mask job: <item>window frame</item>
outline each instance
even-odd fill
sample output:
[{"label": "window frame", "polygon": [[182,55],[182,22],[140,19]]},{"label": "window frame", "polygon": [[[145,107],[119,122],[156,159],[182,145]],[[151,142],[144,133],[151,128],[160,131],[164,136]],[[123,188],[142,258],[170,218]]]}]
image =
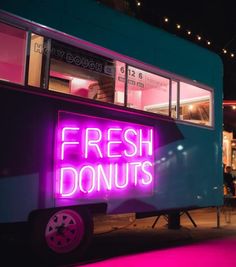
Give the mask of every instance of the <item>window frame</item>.
[{"label": "window frame", "polygon": [[[168,80],[169,81],[169,85],[168,90],[169,88],[169,92],[168,95],[169,93],[168,110],[168,114],[170,114],[170,105],[169,103],[170,99],[171,83],[171,78],[155,72],[147,71],[147,70],[142,68],[138,68],[137,66],[129,64],[127,64],[124,62],[122,63],[124,63],[127,70],[126,77],[125,75],[125,79],[127,86],[127,88],[125,88],[127,97],[128,95],[128,71],[129,67],[135,68],[141,70],[139,71],[143,71],[160,77]],[[151,111],[146,111],[142,109],[137,109],[135,110],[139,110],[153,114],[162,115],[160,116],[170,117],[170,115],[166,115],[158,113],[150,112]],[[125,107],[129,108],[126,103]],[[131,108],[134,109],[136,108]]]},{"label": "window frame", "polygon": [[[184,77],[159,68],[155,66],[118,53],[103,47],[62,32],[43,25],[38,24],[21,18],[1,10],[0,9],[1,22],[20,29],[26,31],[26,47],[25,58],[24,81],[23,86],[29,86],[31,91],[32,88],[44,90],[48,95],[52,95],[52,92],[48,88],[50,65],[50,53],[49,51],[48,70],[46,80],[47,82],[46,87],[36,87],[28,85],[28,80],[29,60],[31,33],[35,33],[48,39],[50,43],[54,40],[79,49],[96,54],[101,57],[109,58],[114,61],[119,61],[125,63],[125,75],[124,98],[124,106],[120,106],[114,103],[108,103],[117,107],[123,107],[130,110],[144,113],[164,119],[170,120],[174,120],[179,123],[201,128],[214,129],[215,125],[214,89],[197,81],[188,79]],[[169,80],[169,114],[165,115],[127,107],[128,77],[128,66],[130,66],[160,76]],[[180,82],[199,87],[210,92],[209,125],[203,125],[186,121],[180,119],[179,113],[180,109]],[[177,82],[177,103],[176,110],[177,114],[176,118],[171,118],[172,85],[172,81]],[[69,99],[71,97],[76,97],[72,95],[60,93],[65,99]],[[102,102],[98,100],[91,100],[96,102],[98,105],[107,102]],[[86,101],[88,98],[82,98]],[[51,51],[51,44],[50,49]]]},{"label": "window frame", "polygon": [[[209,128],[214,128],[215,121],[214,120],[214,91],[212,88],[208,87],[205,86],[195,81],[192,83],[189,82],[183,79],[179,80],[178,81],[177,97],[178,99],[178,120],[187,124],[196,125]],[[180,84],[181,82],[187,84],[191,86],[197,87],[202,90],[208,91],[210,93],[209,106],[209,125],[203,125],[199,123],[196,123],[185,120],[182,120],[180,117],[180,89],[181,91]]]}]

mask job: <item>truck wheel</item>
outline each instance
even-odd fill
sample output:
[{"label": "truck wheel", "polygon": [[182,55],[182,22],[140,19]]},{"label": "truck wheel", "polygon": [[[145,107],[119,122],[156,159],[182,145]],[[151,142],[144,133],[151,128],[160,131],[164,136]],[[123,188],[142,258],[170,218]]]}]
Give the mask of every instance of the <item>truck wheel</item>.
[{"label": "truck wheel", "polygon": [[91,240],[93,232],[93,226],[92,217],[88,209],[83,207],[80,207],[76,209],[67,209],[43,211],[33,213],[30,217],[31,234],[30,232],[31,248],[42,258],[55,261],[66,262],[77,259],[83,255]]}]

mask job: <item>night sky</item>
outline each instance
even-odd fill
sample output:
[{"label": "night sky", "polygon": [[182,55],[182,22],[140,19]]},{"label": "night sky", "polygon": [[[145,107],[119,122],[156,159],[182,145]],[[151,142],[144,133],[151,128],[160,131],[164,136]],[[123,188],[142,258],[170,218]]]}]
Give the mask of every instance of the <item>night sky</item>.
[{"label": "night sky", "polygon": [[[236,14],[235,1],[211,0],[186,1],[180,0],[176,1],[164,0],[123,0],[128,2],[128,9],[126,13],[154,26],[165,30],[171,33],[193,42],[218,54],[222,59],[224,70],[223,84],[224,100],[236,100]],[[225,106],[223,110],[224,121],[223,128],[227,131],[233,132],[235,139],[236,137],[236,109],[233,110],[231,106]],[[103,3],[110,5],[114,8],[114,3],[116,9],[123,11],[123,9],[116,4],[122,2],[119,0],[103,0]],[[165,16],[169,19],[168,23],[164,22]],[[177,29],[177,24],[181,25],[181,29]],[[201,40],[197,40],[197,36],[201,36]],[[206,44],[208,40],[212,43],[210,45]],[[223,49],[227,49],[227,53],[223,53]],[[191,35],[186,34],[191,30]],[[235,55],[232,58],[231,54]]]},{"label": "night sky", "polygon": [[[156,0],[140,0],[141,5],[137,7],[137,1],[134,0],[129,2],[131,10],[134,11],[134,16],[145,21],[145,22],[164,29],[172,33],[194,42],[215,52],[221,56],[224,67],[224,99],[236,99],[236,24],[235,1],[206,1],[199,0],[197,1],[174,1],[164,0],[160,1]],[[169,18],[169,22],[165,23],[163,19],[165,16]],[[176,29],[176,24],[181,24],[181,29]],[[197,34],[202,37],[201,41],[197,40]],[[211,43],[210,47],[205,43],[209,40]],[[187,30],[191,30],[191,35],[187,35]],[[223,53],[223,49],[227,50],[226,54]],[[229,56],[234,52],[234,57]]]}]

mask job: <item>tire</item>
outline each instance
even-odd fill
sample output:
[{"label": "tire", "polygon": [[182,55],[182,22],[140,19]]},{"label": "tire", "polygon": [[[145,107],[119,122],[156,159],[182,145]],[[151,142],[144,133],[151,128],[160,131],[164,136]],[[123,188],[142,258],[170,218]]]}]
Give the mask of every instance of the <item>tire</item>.
[{"label": "tire", "polygon": [[91,241],[93,233],[93,222],[92,217],[88,209],[84,207],[79,207],[76,209],[67,209],[41,211],[33,212],[30,216],[29,220],[30,228],[30,240],[32,251],[44,261],[66,263],[68,263],[81,258],[89,245]]}]

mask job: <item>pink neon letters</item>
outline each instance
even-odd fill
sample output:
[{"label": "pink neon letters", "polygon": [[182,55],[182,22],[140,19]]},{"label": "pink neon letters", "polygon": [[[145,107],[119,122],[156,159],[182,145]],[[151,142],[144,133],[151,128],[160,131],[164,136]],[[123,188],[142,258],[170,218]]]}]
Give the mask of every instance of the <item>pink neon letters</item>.
[{"label": "pink neon letters", "polygon": [[129,197],[135,194],[144,195],[151,194],[153,186],[154,166],[153,146],[154,142],[153,127],[129,123],[98,118],[94,118],[86,116],[61,112],[59,117],[58,126],[56,170],[56,197],[63,198],[73,198],[106,197],[110,198],[122,196],[123,197],[127,194]]}]

